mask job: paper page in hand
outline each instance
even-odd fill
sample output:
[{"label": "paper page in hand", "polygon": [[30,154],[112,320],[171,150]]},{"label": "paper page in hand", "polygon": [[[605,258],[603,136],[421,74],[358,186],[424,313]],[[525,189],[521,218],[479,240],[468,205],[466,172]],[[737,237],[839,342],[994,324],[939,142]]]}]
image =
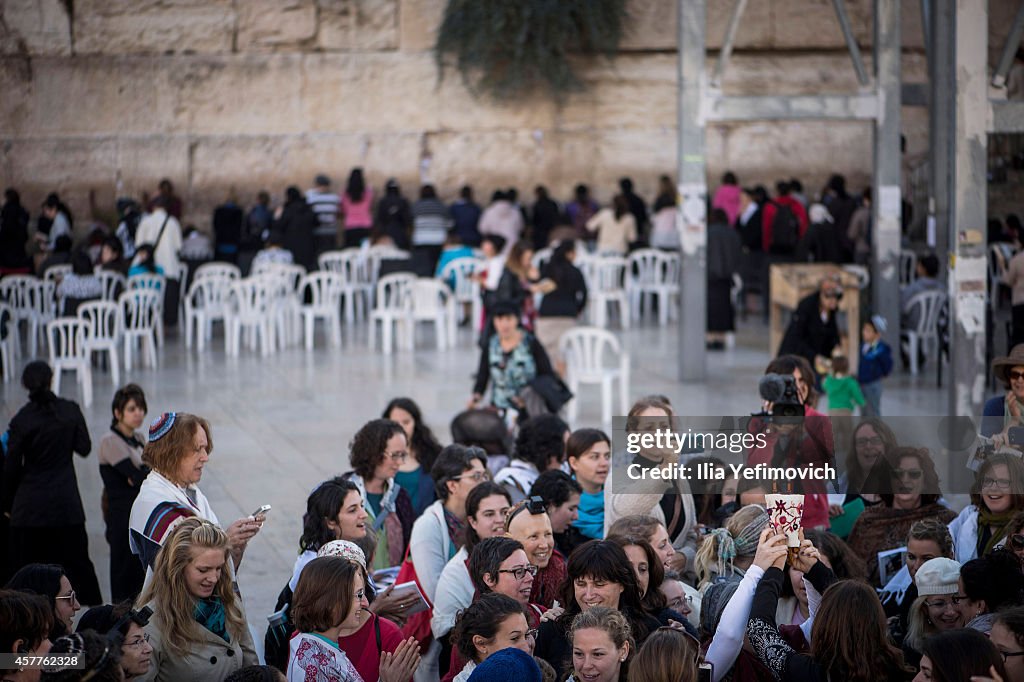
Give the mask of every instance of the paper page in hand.
[{"label": "paper page in hand", "polygon": [[424,596],[414,581],[409,581],[395,586],[392,592],[392,597],[399,599],[405,599],[415,594],[418,598],[416,602],[411,605],[402,612],[407,616],[412,615],[429,608],[428,604]]}]

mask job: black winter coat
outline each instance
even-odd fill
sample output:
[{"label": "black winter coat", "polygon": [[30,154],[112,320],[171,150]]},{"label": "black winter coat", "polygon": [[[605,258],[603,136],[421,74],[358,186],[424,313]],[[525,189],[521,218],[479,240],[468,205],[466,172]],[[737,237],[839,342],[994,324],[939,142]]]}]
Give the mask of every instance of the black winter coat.
[{"label": "black winter coat", "polygon": [[283,246],[292,253],[294,262],[301,265],[310,271],[315,270],[317,265],[314,241],[314,231],[319,224],[319,219],[304,199],[285,204],[281,216],[275,223],[274,229],[283,235]]},{"label": "black winter coat", "polygon": [[22,408],[11,421],[8,454],[4,464],[2,510],[11,514],[11,527],[57,527],[84,524],[85,518],[72,459],[73,452],[86,457],[91,449],[91,442],[82,412],[76,403],[50,394],[47,402],[31,402]]}]

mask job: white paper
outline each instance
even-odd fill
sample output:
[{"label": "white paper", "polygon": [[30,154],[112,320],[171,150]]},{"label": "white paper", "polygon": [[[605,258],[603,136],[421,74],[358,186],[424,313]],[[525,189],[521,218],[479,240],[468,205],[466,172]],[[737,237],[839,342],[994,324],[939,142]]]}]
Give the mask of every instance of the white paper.
[{"label": "white paper", "polygon": [[959,256],[956,260],[954,270],[955,278],[957,282],[977,281],[984,282],[987,278],[987,259],[984,257],[969,257]]},{"label": "white paper", "polygon": [[902,211],[901,196],[901,191],[898,185],[892,186],[883,186],[878,188],[879,213],[883,216],[893,216],[899,219]]},{"label": "white paper", "polygon": [[985,294],[970,292],[957,294],[956,305],[956,322],[961,325],[967,334],[974,334],[983,332],[985,328],[986,310]]},{"label": "white paper", "polygon": [[679,184],[680,209],[677,217],[682,249],[686,255],[695,255],[700,248],[706,247],[707,242],[706,209],[707,186],[699,183]]}]

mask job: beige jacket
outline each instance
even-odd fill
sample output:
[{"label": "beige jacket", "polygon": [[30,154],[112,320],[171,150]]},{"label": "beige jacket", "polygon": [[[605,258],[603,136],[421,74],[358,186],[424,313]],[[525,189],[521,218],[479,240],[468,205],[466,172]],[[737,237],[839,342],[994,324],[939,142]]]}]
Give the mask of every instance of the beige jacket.
[{"label": "beige jacket", "polygon": [[161,635],[162,623],[159,613],[155,613],[144,630],[149,634],[153,650],[150,669],[146,676],[137,679],[147,682],[220,682],[235,671],[245,666],[260,664],[248,626],[246,627],[242,638],[228,643],[204,628],[199,628],[202,634],[200,640],[192,644],[187,655],[179,656],[169,652],[163,644]]}]

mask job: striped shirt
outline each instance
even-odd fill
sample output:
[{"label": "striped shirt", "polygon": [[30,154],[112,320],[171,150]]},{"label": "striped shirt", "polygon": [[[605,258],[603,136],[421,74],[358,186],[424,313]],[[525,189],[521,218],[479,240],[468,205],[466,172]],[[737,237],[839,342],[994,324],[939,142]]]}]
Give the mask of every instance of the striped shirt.
[{"label": "striped shirt", "polygon": [[413,233],[412,240],[414,245],[443,245],[451,222],[447,209],[444,204],[434,197],[417,201],[412,207],[413,219]]},{"label": "striped shirt", "polygon": [[340,197],[334,192],[322,192],[315,188],[306,191],[306,200],[319,219],[319,227],[315,230],[315,234],[335,234],[340,202]]}]

